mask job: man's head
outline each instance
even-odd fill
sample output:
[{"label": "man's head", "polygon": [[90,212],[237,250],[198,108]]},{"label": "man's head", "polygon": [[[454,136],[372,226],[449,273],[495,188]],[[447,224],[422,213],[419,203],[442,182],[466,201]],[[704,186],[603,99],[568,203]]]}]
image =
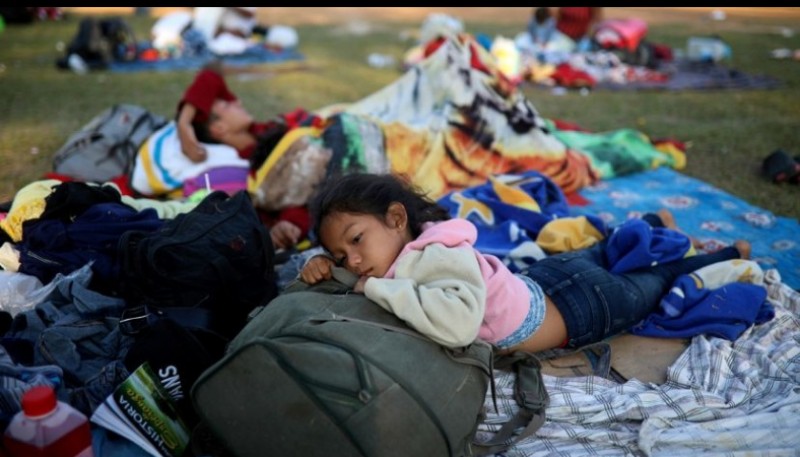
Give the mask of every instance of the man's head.
[{"label": "man's head", "polygon": [[211,65],[198,72],[193,81],[178,104],[178,114],[186,103],[195,107],[195,113],[192,123],[198,140],[207,143],[226,143],[225,138],[232,133],[240,132],[248,128],[253,121],[252,117],[239,102],[237,97],[228,88],[221,71],[218,66]]},{"label": "man's head", "polygon": [[213,101],[208,115],[205,121],[199,121],[195,119],[192,124],[198,141],[205,143],[227,143],[226,139],[233,135],[239,134],[248,130],[253,121],[253,117],[243,106],[238,99],[228,100],[218,98]]}]

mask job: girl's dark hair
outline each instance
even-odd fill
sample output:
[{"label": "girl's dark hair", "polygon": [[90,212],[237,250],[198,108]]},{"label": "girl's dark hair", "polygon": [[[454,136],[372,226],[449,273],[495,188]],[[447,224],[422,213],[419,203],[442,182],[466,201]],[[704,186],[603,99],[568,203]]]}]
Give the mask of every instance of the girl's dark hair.
[{"label": "girl's dark hair", "polygon": [[405,206],[408,217],[408,224],[413,238],[418,237],[422,231],[421,227],[425,222],[446,220],[450,218],[449,212],[413,185],[403,176],[387,174],[353,173],[341,176],[328,178],[317,191],[309,205],[313,226],[313,230],[318,239],[320,223],[329,214],[339,212],[366,214],[382,217],[386,214],[391,203],[398,202]]}]

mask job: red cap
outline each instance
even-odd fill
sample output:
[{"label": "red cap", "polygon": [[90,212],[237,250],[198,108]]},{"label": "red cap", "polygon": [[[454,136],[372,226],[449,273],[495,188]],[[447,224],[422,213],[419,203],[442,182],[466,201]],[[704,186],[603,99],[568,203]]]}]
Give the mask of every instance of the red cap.
[{"label": "red cap", "polygon": [[52,387],[44,385],[38,385],[26,391],[22,398],[22,409],[25,415],[29,417],[36,417],[45,415],[53,411],[57,405],[57,401],[54,389]]},{"label": "red cap", "polygon": [[199,71],[192,83],[187,89],[178,105],[179,112],[184,103],[191,103],[196,109],[196,113],[193,120],[196,122],[205,122],[209,117],[213,104],[216,99],[220,99],[228,101],[233,101],[238,98],[229,90],[223,77],[220,73],[210,69],[204,69]]}]

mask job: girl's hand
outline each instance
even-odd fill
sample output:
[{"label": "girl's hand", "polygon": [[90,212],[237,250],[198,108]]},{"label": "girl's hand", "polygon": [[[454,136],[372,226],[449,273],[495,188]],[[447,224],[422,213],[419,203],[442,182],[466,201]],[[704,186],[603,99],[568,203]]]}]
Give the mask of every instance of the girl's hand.
[{"label": "girl's hand", "polygon": [[366,281],[370,278],[367,276],[361,276],[353,287],[353,291],[357,293],[364,293],[364,289]]},{"label": "girl's hand", "polygon": [[332,278],[331,270],[334,265],[333,259],[323,256],[314,256],[305,265],[302,270],[300,276],[303,281],[309,284],[315,284],[318,282]]}]

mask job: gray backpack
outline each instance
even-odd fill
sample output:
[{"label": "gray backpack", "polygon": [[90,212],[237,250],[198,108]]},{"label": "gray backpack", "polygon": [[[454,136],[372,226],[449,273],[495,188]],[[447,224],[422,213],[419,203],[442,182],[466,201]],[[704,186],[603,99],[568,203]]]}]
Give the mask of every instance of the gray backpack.
[{"label": "gray backpack", "polygon": [[106,182],[121,175],[128,175],[132,169],[136,155],[141,144],[154,132],[166,124],[168,119],[153,113],[142,107],[129,104],[117,104],[105,110],[93,118],[79,130],[71,135],[60,149],[56,151],[53,160],[53,172],[81,181],[88,182]]},{"label": "gray backpack", "polygon": [[482,419],[485,398],[492,379],[492,348],[481,340],[459,350],[446,349],[416,331],[360,294],[345,293],[347,288],[332,280],[306,290],[285,292],[261,310],[232,341],[225,356],[201,375],[192,388],[192,399],[203,424],[227,455],[244,456],[280,455],[285,456],[462,456],[507,449],[516,428],[529,426],[519,437],[530,435],[544,420],[545,393],[538,370],[533,377],[536,391],[526,390],[520,414],[489,443],[474,444],[476,429]]}]

